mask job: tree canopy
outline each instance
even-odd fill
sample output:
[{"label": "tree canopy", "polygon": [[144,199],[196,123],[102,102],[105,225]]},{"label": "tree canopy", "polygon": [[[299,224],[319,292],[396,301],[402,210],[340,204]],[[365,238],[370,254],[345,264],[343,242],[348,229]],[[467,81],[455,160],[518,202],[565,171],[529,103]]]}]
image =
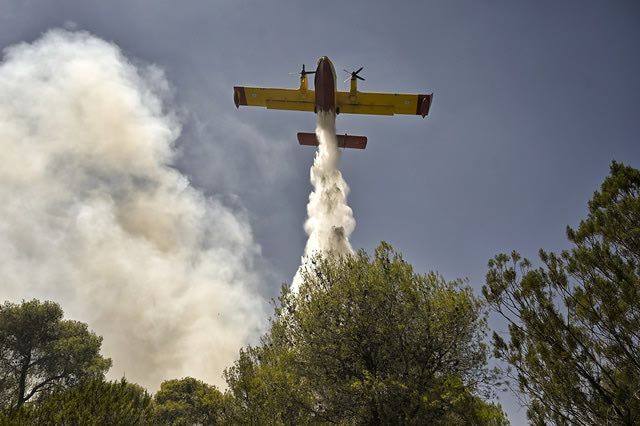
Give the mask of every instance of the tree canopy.
[{"label": "tree canopy", "polygon": [[75,385],[85,380],[102,378],[111,365],[111,360],[103,357],[99,354],[102,338],[89,331],[87,325],[81,322],[63,319],[63,311],[55,302],[32,300],[16,304],[6,302],[0,306],[0,408],[18,408],[36,396]]},{"label": "tree canopy", "polygon": [[262,340],[261,345],[243,350],[238,361],[225,373],[240,419],[258,424],[263,420],[289,424],[315,423],[320,422],[370,424],[448,424],[457,423],[480,424],[504,424],[506,420],[499,406],[483,400],[497,377],[487,367],[487,349],[483,341],[486,325],[482,304],[462,281],[447,282],[435,273],[419,275],[387,243],[381,243],[372,259],[363,251],[344,257],[316,257],[303,274],[304,280],[297,293],[291,293],[284,285],[269,331]]},{"label": "tree canopy", "polygon": [[517,380],[523,401],[528,407],[528,415],[533,424],[575,424],[579,425],[640,424],[640,171],[613,161],[610,174],[590,201],[588,215],[576,229],[567,228],[567,237],[574,247],[558,255],[541,250],[539,254],[543,266],[536,269],[516,252],[498,255],[490,262],[484,294],[495,310],[509,321],[509,340],[494,332],[495,354],[509,364],[511,375]]},{"label": "tree canopy", "polygon": [[218,390],[215,386],[209,385],[199,380],[189,377],[181,379],[168,380],[162,383],[160,389],[154,396],[154,420],[155,424],[178,425],[189,425],[200,424],[205,425],[226,424],[229,419],[230,415],[227,401],[229,397]]},{"label": "tree canopy", "polygon": [[0,412],[0,424],[31,425],[148,425],[157,424],[152,422],[153,408],[151,397],[141,386],[129,383],[124,379],[116,382],[108,382],[101,379],[94,379],[68,388],[51,392],[34,404],[27,404],[3,417]]}]

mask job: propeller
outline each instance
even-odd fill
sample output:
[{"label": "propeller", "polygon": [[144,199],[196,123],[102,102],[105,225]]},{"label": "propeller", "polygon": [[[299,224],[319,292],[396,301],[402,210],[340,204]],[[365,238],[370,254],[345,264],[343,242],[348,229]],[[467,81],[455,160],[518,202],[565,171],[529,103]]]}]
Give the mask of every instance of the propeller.
[{"label": "propeller", "polygon": [[343,81],[346,82],[350,80],[357,79],[364,81],[366,80],[358,75],[363,69],[363,67],[360,67],[358,70],[354,71],[348,71],[343,69],[343,71],[351,75],[350,76],[350,77]]},{"label": "propeller", "polygon": [[315,74],[315,71],[306,71],[305,68],[305,64],[302,65],[302,70],[298,73],[288,73],[291,75],[298,74],[302,77],[303,77],[308,74]]}]

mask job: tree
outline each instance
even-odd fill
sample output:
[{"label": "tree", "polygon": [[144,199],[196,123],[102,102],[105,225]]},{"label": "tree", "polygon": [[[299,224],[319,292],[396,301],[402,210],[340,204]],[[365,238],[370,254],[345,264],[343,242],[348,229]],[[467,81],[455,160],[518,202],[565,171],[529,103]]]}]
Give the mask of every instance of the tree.
[{"label": "tree", "polygon": [[102,378],[111,364],[111,360],[103,357],[99,354],[102,338],[89,331],[86,324],[76,321],[62,319],[63,312],[59,305],[50,301],[41,302],[35,299],[18,305],[6,301],[0,308],[0,408],[18,408],[35,396],[72,386],[89,379]]},{"label": "tree", "polygon": [[280,424],[304,424],[321,422],[357,424],[449,424],[456,423],[479,424],[505,424],[506,420],[499,406],[483,401],[496,377],[487,367],[487,349],[483,341],[486,326],[482,304],[461,281],[447,282],[434,273],[419,275],[385,242],[376,249],[373,260],[363,250],[352,256],[338,257],[317,257],[303,275],[304,281],[295,295],[284,286],[269,331],[263,338],[261,345],[243,350],[239,360],[225,373],[230,390],[244,418],[237,421],[260,423],[263,415]]},{"label": "tree", "polygon": [[94,379],[70,388],[52,392],[34,404],[28,404],[8,414],[3,418],[0,414],[0,424],[37,425],[151,425],[152,407],[152,401],[150,396],[141,386],[129,383],[124,379],[118,382],[106,382],[100,379]]},{"label": "tree", "polygon": [[541,250],[539,255],[544,266],[533,270],[530,262],[514,251],[510,256],[502,254],[491,260],[483,293],[491,304],[509,323],[509,340],[505,341],[499,334],[494,334],[495,354],[510,365],[510,374],[519,384],[518,391],[528,408],[528,416],[535,425],[544,423],[591,425],[640,424],[640,171],[613,161],[611,172],[589,203],[589,214],[576,229],[567,228],[567,235],[574,248],[558,255]]},{"label": "tree", "polygon": [[162,383],[160,389],[154,396],[154,418],[156,424],[177,425],[188,425],[201,424],[206,425],[225,424],[229,416],[229,396],[223,394],[216,387],[190,377],[181,379],[169,380]]},{"label": "tree", "polygon": [[257,347],[250,347],[241,350],[239,358],[232,367],[225,370],[225,376],[229,389],[231,406],[230,419],[232,424],[260,425],[264,424],[293,425],[317,424],[321,418],[314,415],[313,408],[314,403],[310,389],[294,369],[292,363],[294,356],[294,352],[283,347],[275,346],[271,343],[267,343],[269,339],[266,335],[263,340],[265,345]]}]

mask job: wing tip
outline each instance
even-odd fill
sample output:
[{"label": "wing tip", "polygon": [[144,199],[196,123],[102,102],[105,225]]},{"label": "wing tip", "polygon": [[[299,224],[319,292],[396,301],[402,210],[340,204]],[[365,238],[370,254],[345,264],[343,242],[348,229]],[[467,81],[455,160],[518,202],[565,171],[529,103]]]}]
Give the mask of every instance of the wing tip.
[{"label": "wing tip", "polygon": [[432,101],[433,97],[433,93],[423,95],[418,95],[418,98],[416,115],[421,115],[423,118],[428,115]]},{"label": "wing tip", "polygon": [[234,89],[234,103],[237,109],[241,105],[247,105],[246,100],[246,95],[244,89],[244,87],[235,86]]}]

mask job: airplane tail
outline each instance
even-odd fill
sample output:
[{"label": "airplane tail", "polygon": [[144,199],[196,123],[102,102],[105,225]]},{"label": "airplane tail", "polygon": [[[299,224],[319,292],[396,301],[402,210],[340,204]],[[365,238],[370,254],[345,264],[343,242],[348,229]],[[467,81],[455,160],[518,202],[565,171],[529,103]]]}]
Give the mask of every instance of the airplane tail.
[{"label": "airplane tail", "polygon": [[[367,137],[361,136],[350,135],[344,134],[346,135],[337,135],[338,146],[341,148],[365,149],[367,144]],[[315,133],[304,133],[300,132],[296,134],[300,145],[314,146],[318,146],[319,144],[317,137]]]}]

